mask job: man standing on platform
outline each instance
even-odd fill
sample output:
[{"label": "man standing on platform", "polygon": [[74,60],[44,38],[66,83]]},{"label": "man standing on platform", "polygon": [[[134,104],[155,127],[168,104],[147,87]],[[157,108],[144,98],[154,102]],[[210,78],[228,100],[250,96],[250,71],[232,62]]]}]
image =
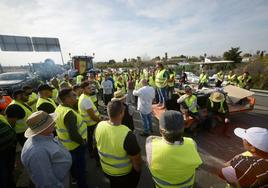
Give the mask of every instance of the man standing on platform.
[{"label": "man standing on platform", "polygon": [[162,109],[164,109],[166,104],[167,98],[167,85],[169,77],[169,75],[165,68],[164,67],[162,63],[157,63],[156,69],[157,68],[155,80],[155,85],[156,83],[157,90],[159,101],[158,106]]}]

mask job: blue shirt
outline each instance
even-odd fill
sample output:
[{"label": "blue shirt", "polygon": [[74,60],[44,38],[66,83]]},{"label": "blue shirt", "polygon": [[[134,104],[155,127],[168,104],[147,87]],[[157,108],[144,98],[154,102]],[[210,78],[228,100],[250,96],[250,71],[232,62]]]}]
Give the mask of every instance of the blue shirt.
[{"label": "blue shirt", "polygon": [[34,184],[39,188],[62,188],[66,187],[66,184],[68,180],[69,174],[70,169],[72,164],[72,160],[71,155],[68,150],[66,150],[62,144],[52,136],[38,135],[27,139],[22,150],[21,157],[22,162],[30,176]]}]

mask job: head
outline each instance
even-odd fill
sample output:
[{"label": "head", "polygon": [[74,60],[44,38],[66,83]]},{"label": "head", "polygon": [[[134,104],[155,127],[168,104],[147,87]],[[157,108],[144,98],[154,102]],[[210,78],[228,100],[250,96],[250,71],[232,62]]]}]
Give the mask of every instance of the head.
[{"label": "head", "polygon": [[114,95],[112,99],[110,100],[115,101],[119,101],[124,103],[126,100],[127,95],[123,94],[124,93],[120,90],[119,90],[115,92],[114,91]]},{"label": "head", "polygon": [[121,122],[124,116],[124,113],[125,107],[121,101],[112,101],[110,102],[109,102],[107,106],[107,110],[109,118],[112,122]]},{"label": "head", "polygon": [[162,63],[158,62],[156,65],[156,67],[159,71],[160,70],[164,69],[164,67]]},{"label": "head", "polygon": [[64,80],[69,81],[70,78],[68,74],[65,74],[64,76]]},{"label": "head", "polygon": [[184,121],[183,116],[180,112],[172,110],[168,110],[170,111],[165,111],[161,116],[159,120],[159,123],[160,133],[167,142],[173,143],[177,141],[182,141],[183,139],[182,135],[184,131]]},{"label": "head", "polygon": [[93,73],[89,73],[88,76],[89,81],[90,80],[94,80],[95,77]]},{"label": "head", "polygon": [[51,83],[53,87],[58,88],[59,88],[59,84],[57,79],[55,77],[51,79],[50,82]]},{"label": "head", "polygon": [[145,79],[144,78],[141,82],[143,86],[147,86],[148,84],[147,80]]},{"label": "head", "polygon": [[60,89],[62,90],[63,89],[71,89],[71,88],[68,83],[69,82],[64,81],[66,82],[62,82],[60,85]]},{"label": "head", "polygon": [[76,94],[78,98],[83,92],[83,90],[81,86],[79,85],[75,85],[73,86],[73,90]]},{"label": "head", "polygon": [[70,81],[69,82],[72,86],[76,84],[75,80],[72,78],[68,80]]},{"label": "head", "polygon": [[247,78],[249,76],[249,72],[245,71],[243,74],[243,78]]},{"label": "head", "polygon": [[23,90],[17,90],[13,92],[13,99],[14,99],[20,102],[24,103],[28,101],[29,96],[27,95],[26,94]]},{"label": "head", "polygon": [[55,124],[56,115],[54,114],[50,115],[43,111],[39,111],[35,112],[29,116],[26,122],[28,126],[28,128],[25,132],[25,136],[26,138],[33,137],[38,135],[42,135],[46,136],[53,135],[54,128]]},{"label": "head", "polygon": [[64,104],[62,105],[73,107],[77,104],[77,97],[75,93],[72,89],[64,89],[60,91],[58,96],[61,101]]},{"label": "head", "polygon": [[87,82],[83,82],[81,85],[81,89],[82,88],[84,94],[89,95],[93,93],[94,91],[93,87],[92,86],[89,82],[85,81]]},{"label": "head", "polygon": [[40,96],[41,97],[47,99],[47,98],[51,98],[53,94],[53,92],[52,92],[54,88],[51,87],[47,84],[43,84],[38,87],[38,92]]},{"label": "head", "polygon": [[186,87],[185,85],[185,93],[190,96],[191,94],[192,96],[192,88],[191,87],[187,85]]},{"label": "head", "polygon": [[210,100],[216,103],[221,102],[225,100],[225,97],[223,93],[217,91],[212,93],[211,94],[209,98]]},{"label": "head", "polygon": [[26,94],[27,95],[31,95],[33,91],[33,88],[30,86],[25,86],[22,88],[23,90]]},{"label": "head", "polygon": [[239,137],[243,140],[243,144],[245,149],[253,154],[261,157],[268,158],[268,130],[265,128],[256,127],[252,127],[248,129],[236,128],[234,131],[235,135]]},{"label": "head", "polygon": [[104,78],[105,76],[105,80],[108,80],[109,76],[108,74],[105,74]]}]

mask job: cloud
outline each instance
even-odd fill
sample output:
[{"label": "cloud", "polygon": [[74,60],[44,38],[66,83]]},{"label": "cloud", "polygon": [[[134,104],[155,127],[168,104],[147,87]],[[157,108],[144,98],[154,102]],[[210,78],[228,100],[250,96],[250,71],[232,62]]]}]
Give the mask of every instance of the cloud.
[{"label": "cloud", "polygon": [[[32,36],[59,37],[65,61],[68,60],[68,53],[70,52],[75,55],[91,55],[94,51],[96,55],[96,61],[102,61],[112,59],[121,60],[125,58],[140,56],[147,53],[149,57],[159,56],[163,56],[165,52],[169,52],[169,56],[181,54],[192,55],[199,55],[204,53],[220,55],[232,46],[241,46],[242,50],[247,51],[261,49],[268,50],[268,45],[267,41],[268,37],[268,2],[264,0],[260,0],[252,1],[248,0],[240,1],[236,0],[214,1],[158,0],[151,1],[137,0],[116,0],[112,1],[100,0],[78,0],[74,1],[62,0],[45,0],[41,1],[37,0],[29,0],[25,1],[15,0],[2,0],[0,3],[0,17],[5,19],[0,19],[0,34],[8,34]],[[14,53],[0,52],[0,62],[3,64],[10,64],[10,62],[17,64],[25,64],[32,61],[40,61],[47,57],[54,59],[59,63],[61,62],[60,55],[56,53]]]}]

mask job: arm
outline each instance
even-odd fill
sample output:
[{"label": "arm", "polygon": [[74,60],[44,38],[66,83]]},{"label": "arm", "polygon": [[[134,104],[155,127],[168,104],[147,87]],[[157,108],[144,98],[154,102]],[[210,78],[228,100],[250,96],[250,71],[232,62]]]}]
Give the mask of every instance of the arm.
[{"label": "arm", "polygon": [[54,113],[55,109],[53,105],[49,103],[44,103],[40,105],[37,109],[39,111],[43,111],[49,113],[47,114]]},{"label": "arm", "polygon": [[67,129],[71,140],[79,144],[82,144],[83,143],[83,139],[79,133],[78,132],[77,123],[77,119],[75,115],[72,111],[69,111],[66,115],[64,119],[64,123]]},{"label": "arm", "polygon": [[136,90],[134,90],[133,93],[134,96],[140,96],[141,94],[140,89]]},{"label": "arm", "polygon": [[40,151],[35,152],[30,158],[28,164],[24,164],[30,172],[32,180],[37,187],[44,188],[64,188],[64,184],[57,179],[54,173],[51,163],[49,154],[45,151],[40,149]]},{"label": "arm", "polygon": [[94,121],[99,122],[102,120],[97,116],[96,116],[92,108],[86,110],[88,115],[89,115]]},{"label": "arm", "polygon": [[138,154],[133,156],[129,156],[130,159],[132,163],[133,167],[137,172],[141,172],[142,163],[141,154],[140,153]]},{"label": "arm", "polygon": [[184,101],[187,97],[187,95],[185,94],[181,96],[177,101],[178,104],[179,102],[179,104],[184,102]]}]

